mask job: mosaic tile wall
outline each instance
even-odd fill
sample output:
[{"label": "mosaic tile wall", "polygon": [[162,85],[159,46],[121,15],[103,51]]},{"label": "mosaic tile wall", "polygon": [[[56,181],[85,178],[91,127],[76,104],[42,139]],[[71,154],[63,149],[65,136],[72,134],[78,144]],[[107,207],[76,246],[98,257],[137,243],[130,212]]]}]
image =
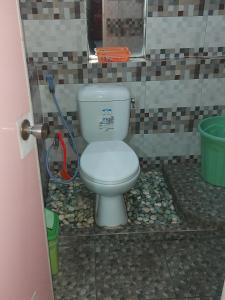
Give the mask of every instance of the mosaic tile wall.
[{"label": "mosaic tile wall", "polygon": [[225,114],[225,0],[148,0],[146,18],[146,53],[145,57],[125,63],[98,64],[88,60],[87,31],[86,21],[85,1],[36,1],[20,0],[21,14],[23,21],[27,55],[29,63],[34,64],[37,70],[43,113],[46,120],[50,121],[50,125],[60,127],[53,104],[44,79],[47,72],[53,73],[57,84],[56,91],[66,117],[76,126],[76,134],[79,138],[81,152],[85,144],[80,135],[79,120],[77,112],[77,91],[83,84],[94,83],[105,83],[122,84],[128,87],[136,103],[131,112],[130,127],[127,141],[135,150],[139,156],[142,165],[169,163],[188,160],[198,161],[200,152],[199,137],[196,129],[198,121],[206,116]]},{"label": "mosaic tile wall", "polygon": [[113,36],[119,37],[122,36],[129,36],[142,35],[143,31],[143,19],[138,19],[126,18],[122,19],[118,18],[116,19],[108,18],[106,19],[107,33],[108,35]]}]

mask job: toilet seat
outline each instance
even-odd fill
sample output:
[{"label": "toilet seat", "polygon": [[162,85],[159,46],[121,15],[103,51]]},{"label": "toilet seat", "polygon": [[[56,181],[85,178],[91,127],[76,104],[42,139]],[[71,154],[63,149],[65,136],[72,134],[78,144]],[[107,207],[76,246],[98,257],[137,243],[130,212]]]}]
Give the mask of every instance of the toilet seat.
[{"label": "toilet seat", "polygon": [[122,141],[101,141],[97,142],[93,142],[88,145],[82,154],[80,163],[81,175],[94,182],[107,185],[108,184],[117,184],[122,183],[128,181],[136,175],[139,171],[139,162],[136,154],[127,144]]}]

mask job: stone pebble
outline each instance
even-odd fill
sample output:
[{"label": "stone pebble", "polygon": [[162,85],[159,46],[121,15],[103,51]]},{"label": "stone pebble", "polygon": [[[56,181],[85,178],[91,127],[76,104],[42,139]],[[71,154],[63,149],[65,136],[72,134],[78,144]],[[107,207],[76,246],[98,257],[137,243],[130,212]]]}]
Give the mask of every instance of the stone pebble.
[{"label": "stone pebble", "polygon": [[76,228],[88,228],[94,225],[93,208],[93,193],[89,192],[85,187],[82,182],[78,179],[75,183],[71,183],[68,185],[58,185],[49,181],[48,190],[48,196],[46,200],[47,207],[52,210],[59,214],[60,224],[62,226],[70,226]]},{"label": "stone pebble", "polygon": [[[160,224],[162,225],[178,223],[180,222],[173,205],[172,197],[165,182],[162,172],[159,170],[153,170],[146,173],[142,172],[135,186],[125,195],[128,215],[128,222],[131,224],[147,224]],[[89,191],[79,179],[75,183],[71,183],[68,185],[58,185],[52,182],[49,182],[48,189],[48,195],[46,202],[48,208],[58,213],[61,225],[62,226],[70,226],[76,228],[89,228],[93,226],[94,222],[94,204],[95,194]]]},{"label": "stone pebble", "polygon": [[162,173],[160,170],[154,170],[146,172],[147,173],[142,172],[136,184],[126,195],[126,200],[128,215],[129,223],[138,224],[157,224],[164,225],[169,224],[180,223],[180,220],[176,213],[173,203],[172,195],[170,194]]}]

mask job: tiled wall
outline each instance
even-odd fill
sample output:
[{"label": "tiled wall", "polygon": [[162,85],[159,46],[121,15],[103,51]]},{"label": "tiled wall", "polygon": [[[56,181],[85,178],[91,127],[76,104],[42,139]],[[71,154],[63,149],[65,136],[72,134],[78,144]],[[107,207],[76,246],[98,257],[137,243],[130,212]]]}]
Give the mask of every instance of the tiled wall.
[{"label": "tiled wall", "polygon": [[87,37],[85,0],[77,1],[46,0],[36,1],[20,0],[28,60],[36,65],[39,79],[43,112],[53,125],[57,125],[57,118],[51,98],[48,92],[44,78],[47,71],[54,73],[57,84],[57,94],[67,117],[76,125],[79,137],[79,124],[77,110],[77,91],[82,84],[103,82],[123,84],[129,88],[136,101],[136,107],[132,109],[129,135],[127,140],[141,158],[142,163],[168,161],[173,162],[185,159],[197,159],[200,152],[199,143],[199,137],[196,132],[197,122],[205,116],[225,114],[225,0],[148,0],[148,6],[146,18],[146,57],[142,60],[123,63],[102,64],[89,62],[87,52]]}]

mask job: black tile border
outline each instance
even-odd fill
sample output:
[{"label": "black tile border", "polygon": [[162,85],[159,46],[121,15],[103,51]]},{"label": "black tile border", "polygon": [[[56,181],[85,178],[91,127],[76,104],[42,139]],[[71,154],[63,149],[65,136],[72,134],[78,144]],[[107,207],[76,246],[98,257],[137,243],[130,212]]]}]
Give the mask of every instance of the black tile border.
[{"label": "black tile border", "polygon": [[[217,15],[225,15],[225,0],[188,0],[181,3],[176,0],[148,0],[147,15],[149,17],[182,17],[189,16],[187,17],[210,15],[208,16]],[[86,13],[85,9],[86,5],[86,0],[82,0],[64,1],[60,0],[52,1],[40,1],[36,0],[32,1],[28,0],[20,0],[20,4],[21,16],[23,20],[44,20],[67,19],[73,19],[86,18]],[[67,9],[67,13],[65,13],[65,8]]]},{"label": "black tile border", "polygon": [[[179,60],[183,59],[194,58],[199,58],[203,59],[212,58],[210,59],[219,58],[225,58],[225,47],[201,47],[199,48],[183,48],[177,49],[173,48],[163,49],[146,49],[146,58],[140,58],[140,61],[135,60],[131,60],[126,63],[113,63],[113,65],[128,65],[133,63],[137,63],[137,64],[142,62],[146,63],[149,61]],[[63,51],[61,52],[33,52],[27,54],[27,59],[29,63],[41,64],[50,63],[63,63],[86,64],[100,65],[104,66],[107,64],[101,64],[94,61],[89,61],[88,53],[85,51],[80,52],[74,51]]]},{"label": "black tile border", "polygon": [[189,0],[183,1],[171,0],[148,0],[148,5],[147,16],[150,17],[186,17],[214,15],[225,15],[225,0]]},{"label": "black tile border", "polygon": [[[225,105],[217,105],[213,106],[206,106],[184,107],[167,108],[145,109],[132,109],[131,112],[129,130],[129,134],[146,134],[173,133],[196,132],[199,121],[203,119],[208,117],[221,115],[225,115]],[[57,113],[50,112],[43,114],[44,122],[48,123],[50,127],[50,137],[53,137],[55,130],[59,130],[64,131],[58,117]],[[76,132],[76,136],[81,136],[81,132],[78,112],[65,112],[64,118],[74,127]],[[64,135],[67,137],[67,134]]]},{"label": "black tile border", "polygon": [[[225,78],[225,57],[207,58],[191,58],[154,60],[149,60],[141,62],[132,61],[125,63],[110,63],[106,64],[82,62],[80,56],[78,56],[78,61],[75,62],[71,61],[57,63],[37,63],[36,65],[38,76],[39,84],[46,84],[44,79],[48,71],[54,75],[57,84],[71,84],[106,83],[125,82],[152,81],[175,80],[200,79],[215,78]],[[30,59],[29,62],[33,62]]]},{"label": "black tile border", "polygon": [[138,110],[132,109],[131,114],[129,132],[131,134],[150,134],[169,133],[173,133],[196,132],[199,121],[205,118],[213,116],[221,115],[225,115],[225,105],[216,105],[214,106],[206,106],[184,107],[166,108],[146,109],[142,109]]},{"label": "black tile border", "polygon": [[[171,165],[179,163],[185,163],[189,162],[194,163],[199,163],[200,161],[200,155],[184,155],[182,156],[174,156],[154,157],[145,158],[139,157],[139,160],[140,166],[143,170],[147,170],[153,167],[156,168],[161,168],[165,165]],[[62,162],[60,161],[52,161],[50,165],[51,169],[52,167],[55,172],[59,171],[62,166]],[[67,166],[69,171],[72,171],[77,166],[77,162],[74,160],[68,160]]]},{"label": "black tile border", "polygon": [[225,57],[225,47],[202,47],[198,48],[184,48],[176,49],[172,48],[168,49],[147,49],[146,52],[146,59],[149,60],[177,60],[187,58],[221,58]]},{"label": "black tile border", "polygon": [[33,0],[19,0],[21,16],[22,20],[47,20],[70,19],[81,19],[86,18],[86,13],[85,9],[86,5],[86,0],[75,0],[71,1],[63,0],[51,0],[47,1]]}]

